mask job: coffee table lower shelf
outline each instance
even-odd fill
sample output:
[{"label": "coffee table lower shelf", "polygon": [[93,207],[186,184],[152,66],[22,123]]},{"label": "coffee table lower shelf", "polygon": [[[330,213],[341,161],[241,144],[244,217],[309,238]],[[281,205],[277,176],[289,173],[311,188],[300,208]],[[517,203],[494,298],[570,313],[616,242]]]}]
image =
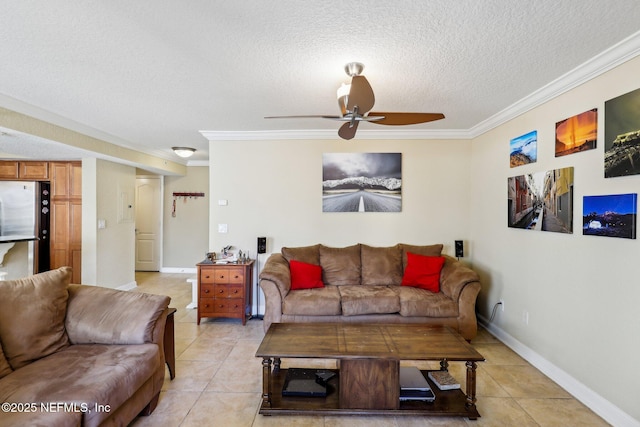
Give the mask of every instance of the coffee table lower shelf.
[{"label": "coffee table lower shelf", "polygon": [[[329,390],[326,397],[283,397],[281,393],[288,369],[278,369],[271,372],[269,381],[271,390],[269,397],[270,403],[263,399],[259,413],[263,415],[392,415],[396,416],[401,415],[414,416],[418,415],[427,416],[458,416],[467,417],[472,420],[481,417],[475,406],[467,408],[467,397],[460,389],[443,391],[438,389],[429,379],[430,385],[436,397],[435,402],[409,401],[400,402],[399,409],[363,409],[341,408],[339,402],[339,370],[334,370],[338,375],[329,381]],[[423,375],[427,378],[428,370],[423,370]]]}]

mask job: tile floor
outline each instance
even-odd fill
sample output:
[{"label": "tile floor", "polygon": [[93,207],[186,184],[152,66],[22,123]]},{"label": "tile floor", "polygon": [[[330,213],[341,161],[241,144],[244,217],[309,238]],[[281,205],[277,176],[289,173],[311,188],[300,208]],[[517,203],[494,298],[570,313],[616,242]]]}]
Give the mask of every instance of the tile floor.
[{"label": "tile floor", "polygon": [[[608,424],[486,331],[482,329],[472,343],[487,360],[478,364],[477,377],[477,407],[482,417],[475,421],[459,418],[441,418],[378,416],[263,416],[257,413],[261,402],[262,378],[261,360],[254,356],[264,334],[262,320],[251,320],[243,327],[238,319],[203,319],[200,326],[196,325],[196,311],[184,308],[191,300],[191,285],[185,280],[194,275],[182,274],[136,273],[137,291],[169,295],[172,299],[171,306],[178,309],[175,315],[176,361],[176,379],[170,380],[167,372],[159,403],[154,413],[147,417],[138,417],[131,425],[136,427],[157,426],[175,427],[200,426],[249,427],[276,426],[318,427],[435,426],[459,427],[510,426],[526,427],[531,426],[607,426]],[[335,367],[335,361],[301,360],[294,361],[283,359],[283,366]],[[452,362],[449,371],[464,382],[465,364]],[[425,361],[415,364],[424,369],[438,366]]]}]

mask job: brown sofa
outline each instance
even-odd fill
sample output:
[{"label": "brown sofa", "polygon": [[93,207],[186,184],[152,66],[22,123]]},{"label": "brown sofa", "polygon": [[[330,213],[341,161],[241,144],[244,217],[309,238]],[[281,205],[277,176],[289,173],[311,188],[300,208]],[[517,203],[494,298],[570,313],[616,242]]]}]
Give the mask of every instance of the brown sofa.
[{"label": "brown sofa", "polygon": [[[475,310],[476,299],[481,287],[478,275],[454,258],[446,256],[440,275],[438,293],[415,287],[401,285],[407,264],[408,253],[433,257],[441,256],[442,244],[423,246],[400,244],[389,247],[375,247],[359,244],[343,248],[333,248],[319,244],[312,246],[293,248],[283,247],[281,251],[269,257],[260,275],[260,284],[266,299],[264,326],[266,332],[271,323],[298,322],[407,322],[445,325],[453,327],[467,340],[473,339],[478,331]],[[321,266],[324,287],[311,289],[291,290],[291,277],[290,264],[292,260]]]},{"label": "brown sofa", "polygon": [[4,404],[0,415],[0,426],[123,426],[129,424],[137,415],[151,413],[157,403],[165,374],[163,344],[164,330],[170,297],[122,291],[99,287],[69,284],[71,277],[71,268],[63,268],[12,281],[0,282],[0,401]]}]

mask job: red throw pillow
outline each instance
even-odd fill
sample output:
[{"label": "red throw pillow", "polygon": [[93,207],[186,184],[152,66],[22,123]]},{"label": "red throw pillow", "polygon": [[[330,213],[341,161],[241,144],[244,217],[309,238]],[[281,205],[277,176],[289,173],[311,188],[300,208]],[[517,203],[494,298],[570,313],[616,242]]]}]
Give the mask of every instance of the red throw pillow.
[{"label": "red throw pillow", "polygon": [[322,281],[322,270],[321,266],[302,262],[294,260],[289,261],[291,276],[291,290],[295,290],[316,288],[320,288],[324,287],[324,283]]},{"label": "red throw pillow", "polygon": [[415,287],[428,290],[435,293],[439,292],[440,277],[440,273],[444,263],[445,258],[441,256],[423,256],[407,252],[407,263],[401,285]]}]

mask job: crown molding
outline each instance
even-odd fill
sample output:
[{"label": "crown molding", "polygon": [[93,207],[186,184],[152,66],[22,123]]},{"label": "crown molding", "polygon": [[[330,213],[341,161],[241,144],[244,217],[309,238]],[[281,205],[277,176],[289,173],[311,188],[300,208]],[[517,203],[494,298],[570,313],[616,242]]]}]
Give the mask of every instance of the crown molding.
[{"label": "crown molding", "polygon": [[[362,140],[458,139],[473,139],[529,111],[594,78],[640,55],[640,30],[527,96],[487,119],[468,129],[443,129],[427,130],[421,129],[359,130],[356,138]],[[293,139],[304,140],[339,140],[336,130],[278,130],[272,131],[200,131],[203,136],[210,141],[287,140]]]},{"label": "crown molding", "polygon": [[632,35],[573,69],[498,113],[467,130],[472,138],[479,136],[525,113],[602,74],[640,55],[640,30]]},{"label": "crown molding", "polygon": [[[208,141],[239,141],[262,140],[339,140],[340,138],[335,130],[314,130],[280,130],[258,131],[199,131]],[[401,129],[385,130],[359,130],[355,139],[362,140],[389,140],[402,139],[406,140],[419,139],[469,139],[469,133],[465,130],[423,130]]]}]

